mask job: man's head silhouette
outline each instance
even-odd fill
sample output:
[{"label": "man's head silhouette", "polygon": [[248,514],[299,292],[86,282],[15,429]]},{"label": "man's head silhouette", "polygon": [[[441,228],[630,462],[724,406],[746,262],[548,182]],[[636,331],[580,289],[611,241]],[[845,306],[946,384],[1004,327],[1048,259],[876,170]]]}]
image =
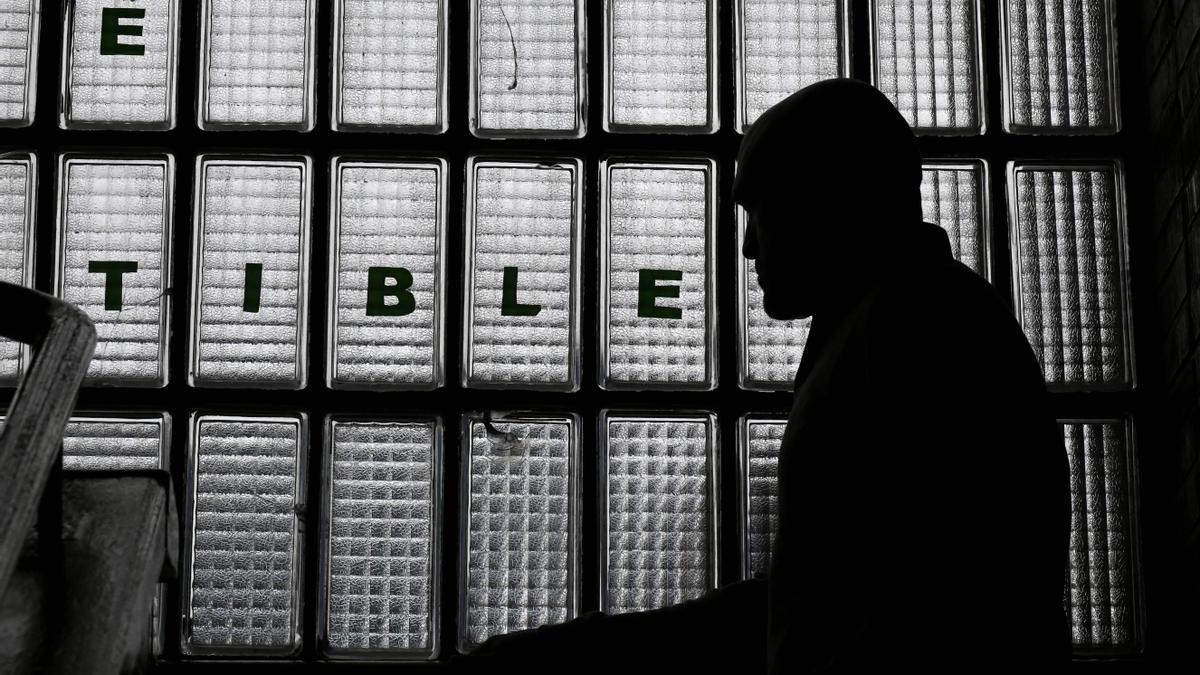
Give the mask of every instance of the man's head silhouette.
[{"label": "man's head silhouette", "polygon": [[733,198],[747,210],[748,220],[743,255],[753,260],[767,314],[776,319],[802,318],[837,307],[887,266],[900,258],[896,248],[912,230],[904,225],[921,222],[920,192],[921,164],[913,130],[885,95],[864,81],[842,78],[821,81],[805,87],[771,107],[755,122],[741,143]]}]

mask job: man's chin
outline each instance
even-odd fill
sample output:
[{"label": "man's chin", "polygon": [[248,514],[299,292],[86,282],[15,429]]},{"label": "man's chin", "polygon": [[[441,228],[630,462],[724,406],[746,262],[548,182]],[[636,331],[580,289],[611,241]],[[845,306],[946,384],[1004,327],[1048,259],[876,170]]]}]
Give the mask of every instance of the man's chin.
[{"label": "man's chin", "polygon": [[763,308],[768,317],[776,320],[787,321],[808,318],[812,314],[811,310],[797,303],[789,303],[783,304],[769,301],[764,298]]}]

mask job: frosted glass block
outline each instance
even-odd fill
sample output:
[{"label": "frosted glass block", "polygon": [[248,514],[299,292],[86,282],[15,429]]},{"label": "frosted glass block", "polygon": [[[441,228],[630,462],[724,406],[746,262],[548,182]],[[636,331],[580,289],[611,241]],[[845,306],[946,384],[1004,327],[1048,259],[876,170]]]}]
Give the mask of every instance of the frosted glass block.
[{"label": "frosted glass block", "polygon": [[330,420],[326,421],[326,493],[319,623],[323,650],[334,658],[361,656],[376,658],[427,659],[436,657],[438,640],[440,503],[441,424],[437,420],[381,422]]},{"label": "frosted glass block", "polygon": [[981,276],[990,279],[990,246],[987,214],[990,207],[990,201],[987,196],[987,177],[985,164],[981,161],[924,163],[921,187],[922,211],[924,220],[938,225],[946,230],[954,258]]},{"label": "frosted glass block", "polygon": [[981,133],[983,121],[979,71],[980,57],[980,21],[978,0],[874,0],[872,4],[873,78],[875,86],[888,97],[914,129],[943,134],[954,133]]},{"label": "frosted glass block", "polygon": [[164,413],[147,415],[99,416],[86,416],[72,417],[66,425],[63,436],[63,470],[96,470],[113,471],[166,469],[167,465],[167,450],[170,437],[170,416]]},{"label": "frosted glass block", "polygon": [[1016,133],[1115,133],[1121,125],[1118,104],[1114,15],[1111,0],[1078,0],[1070,2],[1051,0],[1003,0],[1002,5],[1002,33],[1004,96],[1004,129]]},{"label": "frosted glass block", "polygon": [[186,507],[182,653],[186,655],[254,654],[289,655],[300,649],[301,542],[302,532],[298,514],[304,510],[304,457],[307,445],[306,417],[250,417],[194,415],[191,421]]},{"label": "frosted glass block", "polygon": [[37,59],[40,28],[40,0],[0,0],[0,127],[26,127],[32,123],[36,108]]},{"label": "frosted glass block", "polygon": [[446,129],[445,110],[447,0],[337,0],[334,5],[333,127],[337,130],[366,129],[394,129],[409,132],[440,133]]},{"label": "frosted glass block", "polygon": [[191,307],[192,327],[189,381],[193,386],[253,387],[303,389],[307,378],[307,303],[309,280],[309,238],[311,205],[311,161],[308,157],[282,158],[273,160],[223,159],[202,155],[197,158]]},{"label": "frosted glass block", "polygon": [[738,447],[744,498],[741,525],[743,529],[742,560],[744,578],[769,574],[778,521],[778,483],[777,472],[779,453],[786,426],[786,418],[747,416],[740,419]]},{"label": "frosted glass block", "polygon": [[576,616],[578,597],[578,489],[579,417],[574,415],[547,416],[530,413],[511,413],[488,422],[479,414],[464,416],[463,438],[470,444],[464,455],[461,492],[461,565],[458,649],[464,652],[494,635],[570,620]]},{"label": "frosted glass block", "polygon": [[603,412],[601,418],[602,450],[606,516],[604,557],[602,561],[602,610],[612,614],[655,609],[690,600],[715,587],[717,546],[716,533],[717,438],[715,415],[698,415],[624,416]]},{"label": "frosted glass block", "polygon": [[601,361],[600,386],[607,389],[711,389],[716,385],[715,280],[715,219],[713,190],[716,169],[712,162],[668,164],[603,162],[601,168]]},{"label": "frosted glass block", "polygon": [[96,325],[97,343],[84,383],[95,385],[162,387],[167,383],[171,274],[171,249],[174,184],[174,161],[170,155],[133,159],[60,156],[57,254],[55,293],[85,311]]},{"label": "frosted glass block", "polygon": [[583,135],[584,77],[583,65],[584,43],[581,27],[584,21],[584,3],[580,0],[473,0],[472,5],[472,132],[480,136],[535,135],[545,137],[578,137]]},{"label": "frosted glass block", "polygon": [[1124,221],[1123,186],[1118,167],[1112,164],[1092,166],[1010,165],[1008,175],[1015,311],[1042,366],[1049,387],[1061,389],[1126,389],[1132,385],[1132,357],[1127,276],[1128,262]]},{"label": "frosted glass block", "polygon": [[463,386],[524,387],[573,391],[578,388],[580,364],[579,343],[582,226],[578,219],[582,209],[582,164],[576,159],[552,164],[481,162],[472,159],[467,173],[472,178],[469,190],[466,261],[470,283],[464,309],[465,341],[463,360]]},{"label": "frosted glass block", "polygon": [[1124,420],[1070,420],[1061,422],[1070,467],[1072,508],[1066,605],[1071,622],[1073,641],[1077,647],[1131,646],[1140,641],[1140,629],[1135,601],[1135,547],[1132,526],[1132,447],[1130,429]]},{"label": "frosted glass block", "polygon": [[197,99],[197,122],[202,129],[223,128],[288,129],[306,131],[313,128],[314,63],[316,0],[205,0],[201,14],[199,93]]},{"label": "frosted glass block", "polygon": [[175,121],[175,82],[178,57],[179,0],[73,0],[68,22],[64,25],[65,61],[58,124],[63,128],[114,128],[171,129]]},{"label": "frosted glass block", "polygon": [[326,375],[330,388],[351,389],[431,389],[443,385],[443,319],[445,311],[445,162],[441,160],[405,161],[351,161],[337,157],[332,164],[333,217],[330,232],[330,265],[327,315],[330,319]]},{"label": "frosted glass block", "polygon": [[606,0],[606,57],[605,129],[612,131],[633,131],[646,127],[653,131],[712,133],[717,127],[715,80],[715,10],[708,0]]},{"label": "frosted glass block", "polygon": [[849,76],[847,12],[845,0],[739,0],[737,7],[736,28],[737,128],[744,132],[766,110],[787,96],[810,84],[825,79]]},{"label": "frosted glass block", "polygon": [[[33,288],[33,260],[35,237],[34,227],[36,211],[35,205],[37,176],[36,156],[29,152],[10,152],[0,154],[0,281]],[[0,386],[15,387],[31,353],[29,348],[15,341],[0,338]]]},{"label": "frosted glass block", "polygon": [[737,209],[738,217],[738,245],[737,249],[738,283],[739,384],[742,389],[766,391],[791,391],[811,326],[811,318],[782,321],[768,317],[763,306],[763,293],[754,274],[755,261],[746,259],[741,253],[745,238],[747,223],[746,211],[740,205]]}]

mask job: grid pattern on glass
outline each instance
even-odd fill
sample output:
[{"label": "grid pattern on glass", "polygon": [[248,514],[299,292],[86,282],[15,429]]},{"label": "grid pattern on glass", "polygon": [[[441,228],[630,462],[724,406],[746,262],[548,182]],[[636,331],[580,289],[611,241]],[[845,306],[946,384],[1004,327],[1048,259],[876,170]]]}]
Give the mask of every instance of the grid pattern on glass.
[{"label": "grid pattern on glass", "polygon": [[988,230],[986,223],[988,200],[986,196],[986,174],[983,162],[972,161],[963,163],[951,162],[924,165],[921,192],[923,219],[938,225],[946,230],[954,258],[981,276],[990,279]]},{"label": "grid pattern on glass", "polygon": [[178,0],[155,0],[150,2],[129,0],[73,0],[73,10],[66,28],[63,92],[60,102],[60,125],[65,128],[134,126],[149,129],[167,129],[174,124],[176,54],[178,47]]},{"label": "grid pattern on glass", "polygon": [[766,110],[787,96],[816,81],[847,75],[848,71],[845,0],[739,0],[737,9],[736,72],[738,91],[738,131],[745,131]]},{"label": "grid pattern on glass", "polygon": [[197,159],[196,182],[194,262],[191,306],[193,334],[191,347],[189,381],[196,386],[250,386],[299,389],[305,385],[307,372],[308,233],[310,226],[311,164],[308,158],[253,161],[234,159],[215,159],[202,155]]},{"label": "grid pattern on glass", "polygon": [[3,0],[0,4],[0,127],[23,127],[32,124],[36,107],[36,66],[40,25],[40,0]]},{"label": "grid pattern on glass", "polygon": [[87,158],[65,155],[60,157],[59,229],[56,294],[85,311],[96,325],[97,344],[84,381],[91,384],[160,387],[166,384],[170,305],[168,288],[171,284],[170,256],[174,186],[174,164],[170,156],[143,159]]},{"label": "grid pattern on glass", "polygon": [[[0,155],[0,281],[28,287],[33,287],[33,256],[36,183],[36,160],[34,154],[13,152]],[[17,342],[0,338],[0,386],[16,386],[29,350]]]},{"label": "grid pattern on glass", "polygon": [[366,127],[401,128],[408,131],[442,132],[444,128],[446,65],[445,56],[446,0],[338,0],[335,4],[333,68],[334,85],[333,122],[335,129]]},{"label": "grid pattern on glass", "polygon": [[88,416],[72,417],[66,425],[63,436],[63,470],[141,470],[166,468],[166,449],[170,433],[169,417],[165,413],[141,417],[92,417]]},{"label": "grid pattern on glass", "polygon": [[464,440],[469,441],[469,453],[463,467],[462,502],[462,569],[458,647],[463,652],[494,635],[572,620],[576,614],[578,549],[576,518],[578,432],[578,416],[548,417],[517,413],[495,420],[490,431],[486,419],[474,414],[465,418]]},{"label": "grid pattern on glass", "polygon": [[536,132],[543,136],[582,136],[581,120],[582,82],[579,25],[584,3],[574,0],[474,0],[472,4],[473,34],[473,58],[472,131],[480,135],[491,136],[514,132]]},{"label": "grid pattern on glass", "polygon": [[330,235],[331,263],[328,314],[330,318],[329,359],[325,372],[330,388],[433,388],[442,385],[444,293],[445,190],[443,161],[397,162],[360,162],[335,159],[332,167],[334,215]]},{"label": "grid pattern on glass", "polygon": [[1080,0],[1074,3],[1055,0],[1003,0],[1003,32],[1005,129],[1017,133],[1055,132],[1113,133],[1119,125],[1115,55],[1111,30],[1113,15],[1110,0]]},{"label": "grid pattern on glass", "polygon": [[1136,640],[1133,569],[1134,553],[1130,496],[1131,474],[1128,426],[1121,420],[1101,421],[1067,421],[1062,424],[1070,470],[1072,507],[1070,546],[1070,564],[1067,582],[1067,606],[1071,620],[1073,641],[1076,646],[1096,647],[1128,645]]},{"label": "grid pattern on glass", "polygon": [[581,204],[582,163],[574,160],[553,164],[472,162],[466,260],[470,284],[464,319],[466,338],[463,373],[465,386],[512,385],[575,390],[579,379],[580,228],[576,220]]},{"label": "grid pattern on glass", "polygon": [[602,163],[601,274],[601,387],[655,387],[711,389],[715,384],[714,262],[712,253],[715,223],[712,189],[716,171],[712,163],[672,164]]},{"label": "grid pattern on glass", "polygon": [[303,457],[307,442],[305,418],[262,418],[197,415],[192,419],[188,490],[188,517],[184,591],[184,633],[181,648],[185,654],[257,653],[290,654],[300,647],[298,602],[301,580],[299,554],[301,534],[297,514],[303,507]]},{"label": "grid pattern on glass", "polygon": [[437,421],[369,422],[331,420],[327,422],[326,444],[333,443],[326,456],[327,524],[323,553],[327,556],[322,575],[322,642],[331,654],[359,653],[428,658],[435,656],[438,594],[435,581],[438,567],[437,544],[440,534],[437,498],[441,427]]},{"label": "grid pattern on glass", "polygon": [[738,219],[738,245],[737,254],[738,276],[739,384],[741,388],[750,390],[789,391],[793,388],[795,378],[811,326],[811,318],[784,321],[773,319],[766,314],[763,304],[763,292],[756,279],[752,277],[754,263],[741,255],[746,233],[747,215],[740,205],[737,209]]},{"label": "grid pattern on glass", "polygon": [[1113,165],[1087,166],[1042,166],[1009,164],[1009,177],[1011,237],[1016,313],[1040,362],[1049,386],[1080,388],[1128,388],[1132,372],[1127,297],[1125,240],[1120,175]]},{"label": "grid pattern on glass", "polygon": [[605,128],[617,131],[630,127],[665,127],[664,131],[714,131],[717,125],[714,88],[715,53],[713,49],[714,19],[710,0],[606,0],[607,25],[606,60]]},{"label": "grid pattern on glass", "polygon": [[743,553],[744,576],[748,577],[768,575],[773,551],[778,518],[777,495],[778,489],[777,474],[778,456],[786,425],[786,419],[762,418],[744,416],[741,421],[739,445],[740,459],[744,478],[745,514],[742,524],[744,528]]},{"label": "grid pattern on glass", "polygon": [[316,9],[314,0],[260,0],[253,2],[238,0],[205,0],[202,12],[201,51],[197,121],[202,128],[229,126],[261,128],[283,128],[307,131],[313,127],[313,92]]},{"label": "grid pattern on glass", "polygon": [[941,133],[954,132],[979,133],[982,124],[979,77],[979,6],[977,0],[874,0],[871,6],[874,55],[873,76],[876,86],[889,97],[914,129],[935,130]]},{"label": "grid pattern on glass", "polygon": [[713,415],[652,418],[612,415],[606,412],[601,416],[606,502],[606,522],[602,609],[609,613],[650,610],[690,600],[715,587],[715,470],[715,419]]}]

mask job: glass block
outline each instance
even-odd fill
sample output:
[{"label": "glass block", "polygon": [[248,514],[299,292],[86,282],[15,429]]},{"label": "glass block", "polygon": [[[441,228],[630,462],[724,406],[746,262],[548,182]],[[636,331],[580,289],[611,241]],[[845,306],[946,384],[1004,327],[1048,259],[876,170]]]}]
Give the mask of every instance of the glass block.
[{"label": "glass block", "polygon": [[601,164],[601,246],[600,387],[608,389],[711,389],[716,386],[715,279],[714,243],[716,222],[713,191],[715,167],[711,161],[688,163],[605,163]]},{"label": "glass block", "polygon": [[583,135],[585,89],[583,24],[584,20],[584,2],[577,0],[472,0],[472,100],[471,129],[477,136],[496,137],[531,135],[546,137],[578,137]]},{"label": "glass block", "polygon": [[1004,130],[1015,133],[1114,133],[1119,130],[1120,122],[1115,46],[1115,21],[1111,0],[1080,0],[1076,2],[1062,2],[1054,0],[1004,0],[1001,4],[1004,95]]},{"label": "glass block", "polygon": [[[35,234],[37,168],[35,155],[30,152],[7,152],[0,155],[0,281],[30,287],[34,286],[33,265]],[[0,338],[0,387],[16,387],[30,354],[29,348],[15,341]]]},{"label": "glass block", "polygon": [[251,387],[301,389],[307,381],[307,312],[311,199],[311,159],[304,157],[253,160],[202,155],[197,158],[191,308],[192,337],[189,356],[189,384],[199,386]]},{"label": "glass block", "polygon": [[331,166],[333,215],[330,236],[330,288],[328,294],[327,385],[338,389],[433,389],[443,384],[443,327],[445,308],[445,162],[441,160],[401,161],[354,161],[335,157]]},{"label": "glass block", "polygon": [[305,417],[253,417],[194,415],[191,419],[185,532],[182,653],[190,655],[254,654],[287,656],[300,649],[300,600],[303,580],[300,554],[303,534],[298,513],[304,512],[304,457],[307,446],[307,421]]},{"label": "glass block", "polygon": [[334,4],[333,90],[334,94],[332,121],[334,130],[391,129],[408,132],[442,133],[445,129],[447,65],[446,56],[447,0],[337,0]]},{"label": "glass block", "polygon": [[167,468],[171,424],[169,415],[165,413],[152,414],[133,414],[72,417],[66,425],[63,436],[63,470],[150,470]]},{"label": "glass block", "polygon": [[810,84],[825,79],[849,76],[848,29],[846,0],[741,0],[737,3],[735,73],[737,80],[737,129],[743,133],[766,110],[787,96]]},{"label": "glass block", "polygon": [[579,418],[575,415],[541,415],[534,413],[510,413],[489,418],[480,414],[464,415],[463,437],[470,445],[464,455],[461,491],[461,564],[458,649],[465,652],[494,635],[570,620],[576,616],[578,597],[578,489]]},{"label": "glass block", "polygon": [[872,4],[873,78],[875,86],[887,96],[915,130],[944,134],[960,133],[977,134],[982,132],[983,120],[980,86],[980,17],[978,0],[874,0]]},{"label": "glass block", "polygon": [[525,387],[571,391],[578,389],[580,372],[580,332],[582,213],[582,162],[566,159],[555,163],[485,162],[472,159],[469,164],[470,184],[465,258],[470,282],[464,312],[463,385],[475,387]]},{"label": "glass block", "polygon": [[64,29],[64,62],[58,125],[63,128],[110,128],[171,129],[175,121],[175,81],[178,58],[179,0],[73,0]]},{"label": "glass block", "polygon": [[604,126],[607,131],[639,131],[711,133],[717,129],[716,95],[715,10],[710,0],[606,0],[606,81]]},{"label": "glass block", "polygon": [[1135,598],[1135,553],[1132,502],[1132,445],[1130,429],[1125,420],[1065,420],[1062,425],[1070,469],[1072,509],[1070,543],[1070,564],[1067,581],[1066,607],[1071,621],[1073,641],[1077,648],[1132,646],[1140,641]]},{"label": "glass block", "polygon": [[786,417],[760,417],[747,415],[740,418],[738,443],[739,463],[742,474],[743,513],[740,518],[743,531],[742,554],[743,576],[747,578],[769,574],[778,520],[778,488],[777,469],[779,452],[786,427]]},{"label": "glass block", "polygon": [[987,191],[988,182],[985,162],[973,161],[924,163],[921,187],[922,209],[924,220],[941,226],[947,232],[953,255],[959,261],[986,279],[990,279],[990,229],[987,225],[990,206]]},{"label": "glass block", "polygon": [[335,658],[348,657],[431,659],[437,655],[440,594],[439,580],[441,425],[439,420],[373,422],[352,420],[326,419],[325,494],[319,627],[324,652]]},{"label": "glass block", "polygon": [[167,381],[171,274],[171,252],[174,185],[174,161],[170,155],[143,158],[85,157],[61,154],[59,165],[58,226],[55,294],[85,311],[96,325],[97,343],[85,380],[86,385],[164,387]]},{"label": "glass block", "polygon": [[738,240],[737,255],[738,277],[739,385],[742,389],[765,391],[791,391],[811,326],[811,318],[783,321],[770,318],[764,310],[762,290],[754,276],[754,261],[746,259],[741,253],[746,233],[747,217],[744,209],[738,205]]},{"label": "glass block", "polygon": [[32,123],[36,108],[37,63],[41,13],[40,0],[0,0],[0,77],[0,127],[26,127]]},{"label": "glass block", "polygon": [[311,130],[313,126],[314,64],[316,0],[204,0],[201,16],[199,92],[197,98],[197,121],[201,129],[227,128]]},{"label": "glass block", "polygon": [[1013,257],[1014,309],[1041,364],[1049,387],[1059,389],[1128,389],[1133,383],[1127,271],[1128,265],[1124,219],[1124,192],[1119,165],[1065,166],[1008,163],[1010,242]]},{"label": "glass block", "polygon": [[601,610],[612,614],[656,609],[693,599],[716,587],[717,542],[716,537],[717,431],[715,414],[639,414],[621,415],[602,411],[600,428],[606,508],[604,557],[602,561]]}]

